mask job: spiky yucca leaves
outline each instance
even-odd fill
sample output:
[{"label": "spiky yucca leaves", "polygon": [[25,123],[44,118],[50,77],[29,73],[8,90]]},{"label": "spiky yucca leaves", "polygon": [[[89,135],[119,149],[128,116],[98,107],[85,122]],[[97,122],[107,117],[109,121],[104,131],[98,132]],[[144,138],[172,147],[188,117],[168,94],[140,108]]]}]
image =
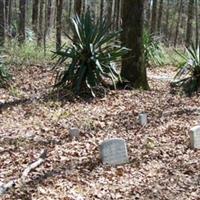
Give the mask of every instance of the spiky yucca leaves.
[{"label": "spiky yucca leaves", "polygon": [[175,83],[176,86],[182,86],[186,94],[190,95],[194,92],[197,92],[200,88],[200,48],[199,46],[195,47],[193,44],[191,47],[186,48],[186,54],[181,53],[177,51],[176,52],[183,58],[184,62],[182,63],[178,72],[174,78],[174,79],[178,79],[180,80]]},{"label": "spiky yucca leaves", "polygon": [[[59,71],[57,76],[56,81],[55,87],[59,87],[70,86],[73,91],[78,95],[82,89],[88,88],[93,96],[95,96],[93,88],[102,84],[104,78],[109,78],[112,82],[114,86],[116,81],[120,80],[120,76],[118,72],[117,72],[113,63],[115,61],[119,61],[123,55],[127,52],[126,48],[121,47],[120,43],[118,39],[120,35],[120,31],[114,32],[109,32],[109,25],[105,19],[94,22],[88,10],[85,15],[81,17],[75,16],[71,21],[71,26],[74,38],[68,37],[73,43],[71,46],[67,47],[65,45],[61,47],[58,51],[54,52],[55,57],[53,58],[58,58],[58,62],[55,68]],[[66,63],[64,68],[62,71],[61,64]],[[70,62],[68,65],[66,61]]]}]

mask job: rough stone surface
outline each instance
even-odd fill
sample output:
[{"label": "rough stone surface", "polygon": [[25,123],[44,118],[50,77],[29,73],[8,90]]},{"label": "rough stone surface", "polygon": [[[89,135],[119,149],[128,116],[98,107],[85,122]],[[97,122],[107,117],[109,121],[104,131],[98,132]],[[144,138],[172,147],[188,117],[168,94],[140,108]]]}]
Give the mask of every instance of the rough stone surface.
[{"label": "rough stone surface", "polygon": [[139,121],[140,125],[145,126],[147,123],[147,113],[142,113],[140,114],[139,115]]},{"label": "rough stone surface", "polygon": [[190,137],[191,143],[191,147],[194,148],[200,149],[200,126],[197,126],[193,127],[190,131]]},{"label": "rough stone surface", "polygon": [[80,135],[80,130],[77,128],[70,128],[69,130],[69,134],[71,138],[78,138]]},{"label": "rough stone surface", "polygon": [[114,166],[117,165],[124,164],[128,162],[128,157],[127,148],[125,140],[118,138],[112,138],[114,139],[109,139],[104,141],[100,146],[101,159],[102,159],[103,164],[114,165]]}]

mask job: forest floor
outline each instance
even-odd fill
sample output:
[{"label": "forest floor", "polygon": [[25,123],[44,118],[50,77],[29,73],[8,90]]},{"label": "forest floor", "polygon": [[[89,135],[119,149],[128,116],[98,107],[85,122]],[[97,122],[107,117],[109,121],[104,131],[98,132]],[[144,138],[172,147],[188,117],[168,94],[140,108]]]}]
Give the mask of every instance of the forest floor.
[{"label": "forest floor", "polygon": [[[99,98],[91,100],[73,99],[69,92],[64,99],[49,95],[53,81],[51,72],[44,68],[32,66],[22,70],[15,71],[15,79],[12,87],[8,90],[0,88],[0,185],[14,179],[21,177],[23,170],[33,162],[37,160],[42,149],[47,150],[46,162],[29,173],[23,184],[17,184],[4,195],[0,199],[5,200],[15,199],[54,200],[59,199],[63,200],[114,199],[128,200],[137,199],[147,199],[178,200],[199,199],[200,195],[200,151],[190,149],[189,130],[200,122],[200,97],[195,96],[190,98],[178,95],[170,94],[169,80],[151,77],[173,77],[175,70],[171,67],[152,69],[148,71],[150,91],[131,91],[125,90],[109,91],[104,98]],[[99,145],[104,139],[118,137],[125,139],[128,145],[129,163],[116,167],[105,166],[101,162],[99,154]],[[143,127],[138,124],[137,116],[142,112],[148,112],[148,125]],[[68,131],[69,127],[78,127],[81,131],[80,138],[71,140]]]}]

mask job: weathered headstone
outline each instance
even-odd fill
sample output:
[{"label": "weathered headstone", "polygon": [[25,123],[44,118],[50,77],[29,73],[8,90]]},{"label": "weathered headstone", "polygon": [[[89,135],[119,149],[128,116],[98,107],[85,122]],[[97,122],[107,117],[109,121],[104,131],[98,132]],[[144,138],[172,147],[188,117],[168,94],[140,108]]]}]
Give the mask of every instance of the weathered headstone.
[{"label": "weathered headstone", "polygon": [[193,127],[190,131],[190,137],[191,143],[191,147],[194,148],[200,149],[200,126],[197,126]]},{"label": "weathered headstone", "polygon": [[77,128],[70,128],[69,130],[69,134],[72,139],[74,138],[78,138],[80,135],[80,130]]},{"label": "weathered headstone", "polygon": [[145,126],[147,123],[147,113],[142,113],[140,114],[139,115],[139,121],[140,125]]},{"label": "weathered headstone", "polygon": [[100,146],[101,159],[102,159],[103,164],[114,165],[114,166],[117,165],[124,164],[128,162],[128,156],[126,143],[124,139],[116,138],[112,138],[114,139],[109,139],[104,141]]}]

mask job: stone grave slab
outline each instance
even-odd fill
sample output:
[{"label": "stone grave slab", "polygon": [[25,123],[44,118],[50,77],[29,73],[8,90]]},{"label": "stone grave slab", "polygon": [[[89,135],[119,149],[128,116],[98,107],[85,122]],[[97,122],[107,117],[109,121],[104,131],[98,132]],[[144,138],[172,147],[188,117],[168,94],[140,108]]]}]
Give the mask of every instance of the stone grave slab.
[{"label": "stone grave slab", "polygon": [[193,127],[190,131],[190,135],[191,147],[194,148],[200,149],[200,126],[197,126]]},{"label": "stone grave slab", "polygon": [[147,113],[143,113],[139,114],[139,118],[138,116],[139,120],[140,125],[145,126],[147,123]]},{"label": "stone grave slab", "polygon": [[128,156],[127,147],[126,143],[124,139],[117,138],[114,138],[106,140],[100,145],[100,151],[101,157],[103,164],[106,164],[114,166],[117,165],[124,164],[128,162]]},{"label": "stone grave slab", "polygon": [[80,130],[77,128],[70,128],[69,130],[69,134],[72,139],[74,138],[78,138],[80,135]]}]

